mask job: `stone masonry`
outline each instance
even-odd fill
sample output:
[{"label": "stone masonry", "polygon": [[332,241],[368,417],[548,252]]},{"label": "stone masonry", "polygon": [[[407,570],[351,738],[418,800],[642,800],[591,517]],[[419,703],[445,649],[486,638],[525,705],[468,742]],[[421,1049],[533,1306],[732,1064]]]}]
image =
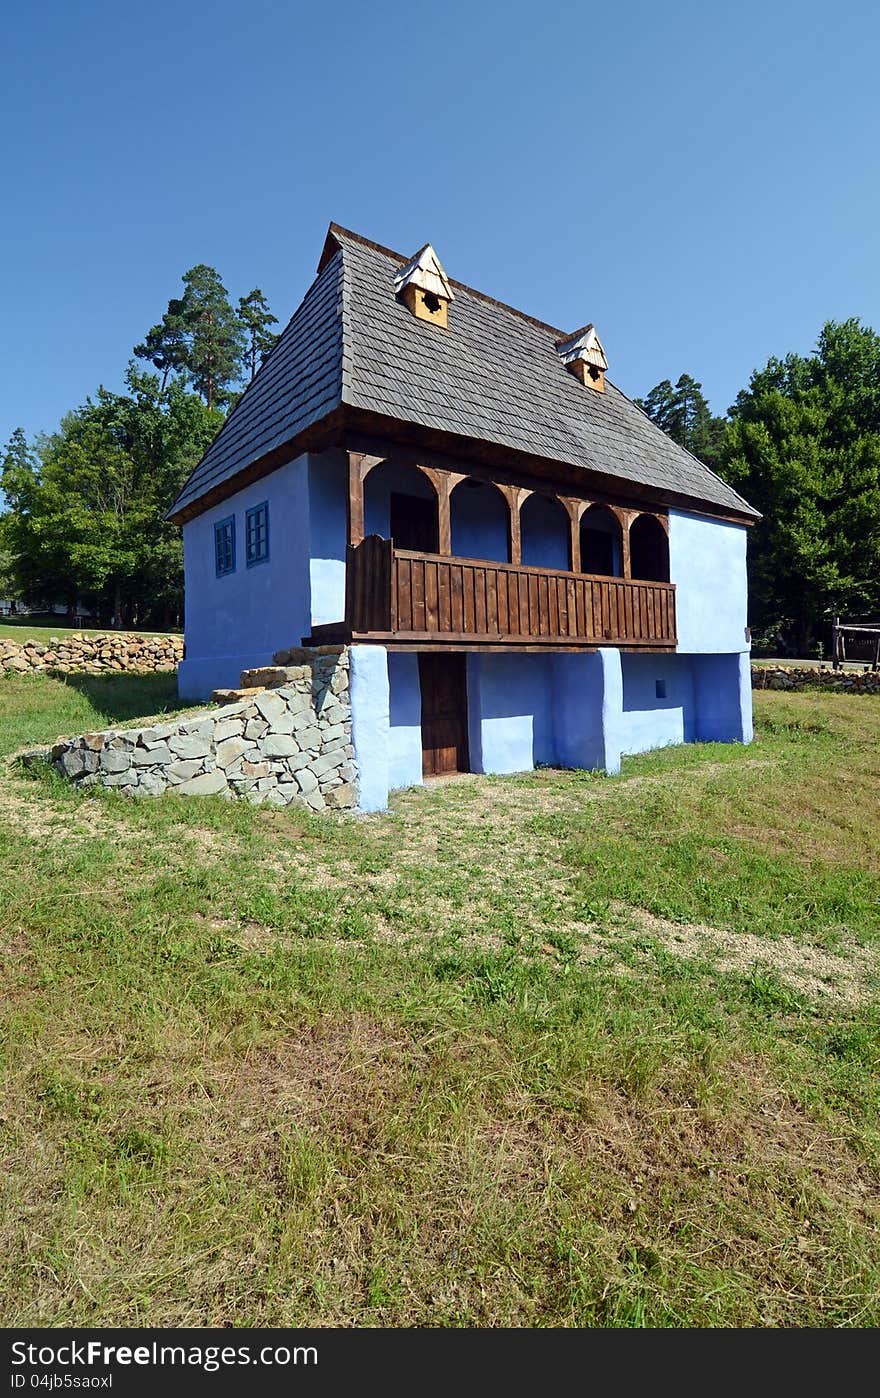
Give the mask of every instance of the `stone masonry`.
[{"label": "stone masonry", "polygon": [[174,671],[183,656],[183,638],[178,636],[149,636],[119,633],[90,637],[74,633],[50,638],[48,644],[26,639],[20,642],[10,638],[0,638],[0,676],[6,671],[23,674],[44,672],[48,670],[76,673]]},{"label": "stone masonry", "polygon": [[780,690],[822,689],[859,694],[880,694],[880,673],[865,669],[860,671],[850,670],[833,671],[829,668],[792,665],[753,665],[751,670],[752,688]]},{"label": "stone masonry", "polygon": [[277,658],[298,662],[244,673],[242,690],[218,692],[219,707],[188,718],[139,729],[111,730],[58,741],[50,751],[56,770],[80,786],[103,785],[136,796],[153,796],[170,790],[179,794],[242,797],[259,804],[307,807],[316,811],[353,808],[357,803],[357,774],[352,743],[348,648],[324,646],[316,649],[281,652]]}]

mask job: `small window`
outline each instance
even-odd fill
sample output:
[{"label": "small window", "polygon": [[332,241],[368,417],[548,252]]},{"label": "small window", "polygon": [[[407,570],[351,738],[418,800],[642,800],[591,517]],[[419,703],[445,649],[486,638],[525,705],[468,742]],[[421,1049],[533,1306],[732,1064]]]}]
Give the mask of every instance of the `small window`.
[{"label": "small window", "polygon": [[667,695],[666,679],[655,679],[655,697],[658,699],[665,699]]},{"label": "small window", "polygon": [[216,575],[221,576],[235,571],[235,517],[229,517],[214,525],[215,549],[215,561]]},{"label": "small window", "polygon": [[269,520],[268,502],[259,505],[246,511],[246,566],[250,567],[267,560],[269,556]]}]

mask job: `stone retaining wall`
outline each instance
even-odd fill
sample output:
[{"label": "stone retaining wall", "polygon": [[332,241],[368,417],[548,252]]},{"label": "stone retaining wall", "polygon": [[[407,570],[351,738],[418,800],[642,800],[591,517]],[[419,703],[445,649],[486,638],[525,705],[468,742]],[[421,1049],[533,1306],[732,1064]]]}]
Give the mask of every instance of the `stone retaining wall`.
[{"label": "stone retaining wall", "polygon": [[847,670],[835,671],[829,668],[815,668],[800,666],[762,666],[752,665],[751,670],[752,689],[797,690],[816,688],[846,692],[880,694],[880,672]]},{"label": "stone retaining wall", "polygon": [[50,751],[57,771],[81,786],[100,784],[137,796],[158,795],[170,789],[181,794],[215,794],[279,806],[298,805],[316,810],[353,808],[357,802],[357,774],[352,743],[348,649],[341,647],[322,647],[315,651],[297,651],[302,663],[265,670],[268,687],[232,692],[220,707],[189,718],[141,729],[111,730],[58,741]]},{"label": "stone retaining wall", "polygon": [[89,637],[73,633],[60,637],[51,637],[48,644],[26,639],[20,642],[9,638],[0,638],[0,672],[30,673],[51,670],[94,673],[107,671],[124,672],[174,671],[183,656],[183,638],[178,636],[148,636],[120,633]]}]

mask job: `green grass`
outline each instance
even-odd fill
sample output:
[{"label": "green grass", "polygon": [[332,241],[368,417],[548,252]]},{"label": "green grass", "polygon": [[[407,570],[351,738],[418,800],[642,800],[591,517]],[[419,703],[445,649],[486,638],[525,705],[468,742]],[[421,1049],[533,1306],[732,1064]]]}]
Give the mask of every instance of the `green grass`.
[{"label": "green grass", "polygon": [[[63,618],[36,614],[30,617],[8,617],[0,621],[0,638],[11,639],[24,643],[30,639],[46,644],[51,637],[61,638],[70,635],[90,637],[112,634],[112,628],[106,626],[94,628],[71,626],[64,624]],[[140,634],[148,637],[179,633],[173,633],[151,630],[141,631],[136,628],[123,628],[124,634]]]},{"label": "green grass", "polygon": [[[511,779],[469,778],[399,794],[388,816],[338,819],[196,799],[129,800],[10,769],[0,785],[0,1072],[0,1320],[7,1325],[869,1326],[880,1323],[880,1036],[880,700],[859,695],[758,693],[758,738],[751,748],[699,745],[628,760],[619,779],[547,770]],[[0,743],[6,753],[67,733],[174,709],[169,676],[7,679],[0,683]]]}]

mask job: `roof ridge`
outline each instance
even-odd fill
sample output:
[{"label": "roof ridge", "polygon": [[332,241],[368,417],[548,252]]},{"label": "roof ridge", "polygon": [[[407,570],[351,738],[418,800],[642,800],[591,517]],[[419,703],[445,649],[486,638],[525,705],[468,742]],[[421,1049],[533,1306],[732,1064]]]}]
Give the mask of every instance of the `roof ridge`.
[{"label": "roof ridge", "polygon": [[[517,308],[452,277],[448,277],[449,284],[487,304],[506,311],[541,330],[559,338],[569,338],[568,333]],[[412,258],[371,240],[362,235],[331,221],[327,235],[336,238],[340,235],[404,265],[408,264]]]}]

